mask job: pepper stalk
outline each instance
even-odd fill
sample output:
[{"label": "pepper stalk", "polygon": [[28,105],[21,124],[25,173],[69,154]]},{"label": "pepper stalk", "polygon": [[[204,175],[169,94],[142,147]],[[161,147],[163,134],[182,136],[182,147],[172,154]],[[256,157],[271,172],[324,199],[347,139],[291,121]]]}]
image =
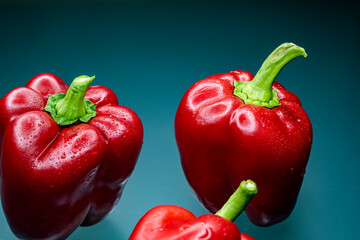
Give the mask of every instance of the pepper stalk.
[{"label": "pepper stalk", "polygon": [[283,43],[273,51],[263,63],[259,70],[251,82],[246,82],[234,81],[234,95],[240,98],[247,104],[253,104],[264,107],[271,108],[282,105],[280,104],[276,91],[272,89],[273,83],[281,70],[285,65],[293,59],[299,56],[308,57],[304,49],[292,43]]},{"label": "pepper stalk", "polygon": [[259,191],[255,182],[251,180],[245,180],[247,181],[242,181],[236,191],[232,194],[228,200],[219,211],[215,213],[215,214],[231,221],[234,221],[243,211],[257,193]]},{"label": "pepper stalk", "polygon": [[95,76],[91,77],[83,75],[74,79],[65,95],[64,93],[59,94],[50,95],[47,103],[44,109],[45,111],[49,112],[52,117],[56,122],[60,126],[64,126],[73,124],[79,122],[88,122],[92,118],[96,116],[96,105],[89,100],[84,98],[87,90],[91,83],[95,78]]}]

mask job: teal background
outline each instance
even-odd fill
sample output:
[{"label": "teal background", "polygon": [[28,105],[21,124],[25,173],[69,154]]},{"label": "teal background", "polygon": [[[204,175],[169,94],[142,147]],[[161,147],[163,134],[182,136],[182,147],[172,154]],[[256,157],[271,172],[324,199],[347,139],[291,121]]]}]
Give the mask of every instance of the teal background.
[{"label": "teal background", "polygon": [[[94,83],[112,88],[118,96],[120,104],[131,108],[141,117],[144,127],[144,145],[135,170],[129,180],[119,204],[107,218],[97,225],[76,230],[69,239],[127,239],[140,217],[152,207],[162,204],[175,204],[191,210],[197,215],[209,213],[198,202],[186,181],[181,168],[173,130],[174,116],[181,97],[193,83],[208,76],[233,70],[247,70],[255,74],[262,62],[272,50],[285,41],[291,41],[305,48],[308,54],[307,58],[297,58],[284,68],[277,80],[299,97],[313,124],[314,136],[313,146],[303,185],[294,211],[286,221],[271,227],[265,228],[254,226],[243,213],[236,221],[240,230],[258,239],[294,240],[311,239],[357,239],[360,209],[359,176],[359,107],[358,103],[359,81],[359,17],[356,2],[302,1],[277,2],[269,1],[98,1],[54,1],[50,3],[36,1],[30,4],[25,1],[0,1],[0,97],[14,88],[23,85],[37,73],[50,72],[59,76],[67,83],[80,74],[97,75]],[[15,239],[1,210],[0,211],[0,239]]]}]

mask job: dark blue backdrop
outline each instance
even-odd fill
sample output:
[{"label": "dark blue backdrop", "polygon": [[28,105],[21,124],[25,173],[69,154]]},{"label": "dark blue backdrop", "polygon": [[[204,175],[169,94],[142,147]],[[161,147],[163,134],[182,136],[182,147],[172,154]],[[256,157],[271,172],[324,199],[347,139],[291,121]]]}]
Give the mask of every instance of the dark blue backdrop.
[{"label": "dark blue backdrop", "polygon": [[[95,84],[108,86],[115,91],[121,104],[130,107],[139,114],[144,126],[144,145],[136,167],[116,208],[105,220],[95,226],[78,229],[69,239],[127,239],[136,223],[147,210],[159,204],[175,204],[186,208],[198,215],[207,213],[194,196],[182,172],[174,135],[173,125],[176,109],[183,94],[193,83],[210,75],[235,70],[247,70],[255,73],[268,54],[282,42],[291,41],[305,48],[309,58],[298,58],[285,67],[277,79],[288,89],[298,95],[313,124],[314,134],[313,148],[298,201],[294,211],[288,220],[272,227],[263,228],[252,225],[244,214],[235,221],[240,229],[258,239],[294,240],[311,239],[355,239],[357,235],[360,196],[359,191],[359,109],[358,102],[359,80],[357,75],[359,66],[359,14],[355,3],[343,1],[336,4],[326,1],[291,1],[287,3],[250,1],[243,2],[217,1],[99,1],[54,2],[48,4],[38,0],[31,4],[24,1],[1,1],[0,6],[0,97],[17,86],[23,86],[33,76],[42,72],[50,72],[58,75],[68,83],[75,77],[82,74],[96,75]],[[8,226],[4,214],[0,210],[0,239],[15,239]]]}]

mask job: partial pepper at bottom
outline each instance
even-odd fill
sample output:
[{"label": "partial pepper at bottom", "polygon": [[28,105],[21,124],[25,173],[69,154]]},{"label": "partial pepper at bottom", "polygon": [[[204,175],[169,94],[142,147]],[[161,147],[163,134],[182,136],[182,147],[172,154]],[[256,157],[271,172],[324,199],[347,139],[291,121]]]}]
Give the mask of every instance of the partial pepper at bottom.
[{"label": "partial pepper at bottom", "polygon": [[242,181],[238,188],[221,209],[215,214],[208,214],[197,217],[188,210],[178,206],[170,205],[163,205],[155,207],[148,211],[139,221],[130,236],[129,240],[199,240],[203,239],[212,240],[255,240],[254,238],[240,232],[238,228],[233,222],[236,218],[245,208],[258,191],[255,183],[252,180]]}]

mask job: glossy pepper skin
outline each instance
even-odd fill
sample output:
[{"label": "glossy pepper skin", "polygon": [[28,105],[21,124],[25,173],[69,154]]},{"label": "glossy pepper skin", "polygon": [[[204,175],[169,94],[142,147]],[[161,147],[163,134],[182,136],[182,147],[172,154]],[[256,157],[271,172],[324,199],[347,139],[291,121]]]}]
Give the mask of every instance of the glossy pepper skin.
[{"label": "glossy pepper skin", "polygon": [[[0,101],[0,130],[2,143],[1,170],[2,177],[1,186],[1,200],[4,212],[11,229],[17,237],[24,239],[63,239],[70,235],[77,227],[95,224],[104,218],[113,208],[119,199],[127,180],[134,168],[142,146],[143,132],[142,124],[138,116],[133,111],[126,107],[118,105],[118,100],[113,91],[108,88],[100,86],[89,86],[93,78],[83,76],[76,78],[70,88],[58,76],[46,73],[37,75],[28,82],[25,87],[16,88],[4,96]],[[64,116],[71,118],[71,123],[63,126],[58,124],[50,114],[46,111],[49,94],[55,95],[66,92],[69,99],[62,103]],[[94,108],[89,110],[85,107],[85,114],[91,113],[87,123],[77,119],[82,117],[85,91],[85,101]]]},{"label": "glossy pepper skin", "polygon": [[255,240],[248,235],[241,233],[236,225],[232,222],[242,211],[256,193],[257,189],[256,184],[249,180],[243,182],[222,209],[216,215],[212,214],[208,214],[197,217],[189,211],[181,207],[172,205],[163,205],[155,207],[150,210],[140,219],[130,237],[129,240],[199,240],[203,239],[210,240]]},{"label": "glossy pepper skin", "polygon": [[186,178],[203,205],[212,212],[217,212],[241,181],[249,178],[255,181],[259,188],[259,192],[246,209],[247,216],[255,225],[268,226],[282,221],[288,217],[294,208],[303,179],[312,144],[312,127],[309,119],[302,107],[298,97],[284,88],[280,83],[274,81],[283,66],[292,59],[298,56],[307,54],[303,49],[291,43],[285,43],[278,47],[266,60],[254,78],[251,73],[244,71],[234,71],[224,74],[217,74],[195,83],[187,91],[180,102],[175,119],[175,132],[182,165]]}]

